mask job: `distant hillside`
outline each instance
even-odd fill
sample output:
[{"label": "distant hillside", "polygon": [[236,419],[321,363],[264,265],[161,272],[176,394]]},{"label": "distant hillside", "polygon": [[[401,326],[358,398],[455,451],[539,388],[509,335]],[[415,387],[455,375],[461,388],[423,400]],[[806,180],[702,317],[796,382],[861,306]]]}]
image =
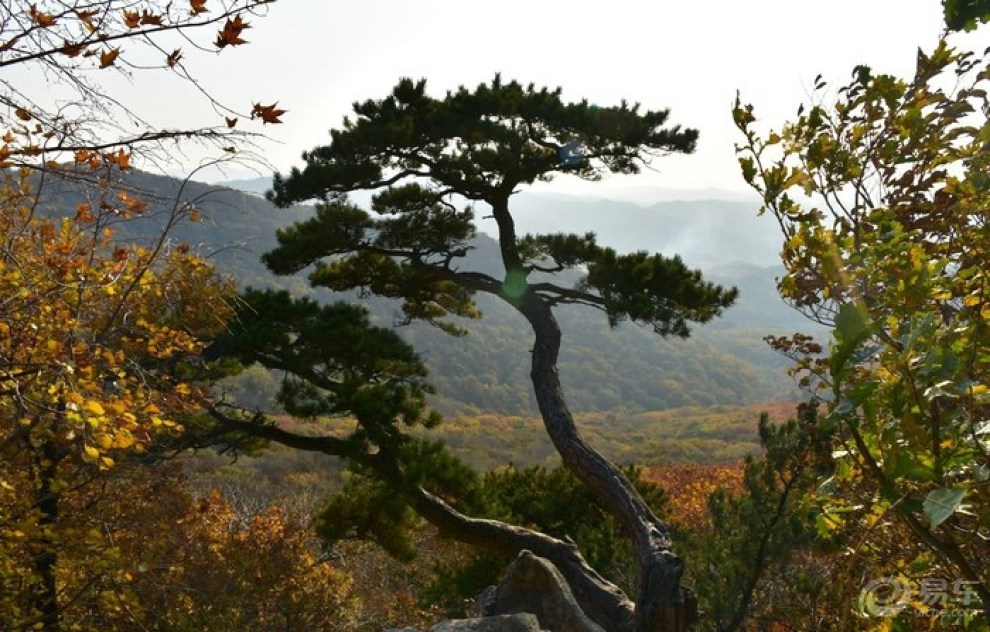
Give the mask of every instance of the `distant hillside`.
[{"label": "distant hillside", "polygon": [[[518,231],[522,233],[543,233],[559,231],[561,226],[573,226],[581,232],[595,232],[603,244],[607,244],[621,252],[641,250],[681,255],[689,265],[706,269],[739,261],[763,267],[777,265],[779,261],[780,239],[776,225],[770,219],[757,217],[758,203],[721,200],[690,200],[666,201],[645,205],[607,199],[536,195],[522,193],[514,199]],[[481,230],[488,230],[490,221],[481,223]]]},{"label": "distant hillside", "polygon": [[[754,209],[741,202],[671,202],[644,208],[619,202],[518,196],[519,223],[523,230],[598,230],[601,242],[623,249],[660,249],[670,255],[674,244],[708,240],[685,259],[694,264],[710,258],[709,279],[741,288],[740,301],[719,321],[696,329],[690,340],[662,340],[649,330],[627,323],[611,331],[601,313],[571,307],[558,310],[564,336],[560,373],[572,407],[575,411],[656,410],[685,406],[744,405],[787,398],[794,393],[785,372],[788,362],[770,351],[762,341],[763,335],[809,331],[810,324],[782,303],[775,291],[774,278],[781,270],[767,265],[770,237],[755,226]],[[155,203],[148,217],[119,224],[118,233],[124,240],[147,240],[160,231],[162,214],[179,200],[194,203],[204,218],[200,223],[181,226],[172,236],[178,242],[186,242],[246,286],[287,288],[297,294],[309,294],[326,301],[346,298],[311,289],[304,277],[277,278],[267,272],[257,258],[275,245],[275,230],[309,215],[311,208],[275,209],[260,196],[211,185],[137,173],[127,173],[126,186]],[[495,412],[507,415],[527,415],[535,412],[528,380],[530,336],[521,318],[509,307],[489,297],[478,297],[484,320],[465,324],[472,334],[458,341],[420,322],[399,330],[423,355],[438,390],[437,404],[447,413]],[[76,204],[97,194],[78,182],[47,183],[40,207],[49,214],[70,213]],[[465,268],[499,270],[496,241],[480,233]],[[399,310],[396,303],[383,300],[363,301],[381,324],[392,325]]]},{"label": "distant hillside", "polygon": [[218,182],[213,184],[212,186],[236,190],[263,196],[268,190],[272,188],[272,177],[258,177],[246,179],[235,179]]},{"label": "distant hillside", "polygon": [[[209,259],[221,269],[237,277],[242,285],[263,286],[271,284],[272,276],[260,261],[260,256],[276,245],[275,231],[307,217],[313,210],[307,206],[288,209],[276,209],[261,197],[224,187],[135,171],[117,175],[121,186],[152,205],[149,211],[140,216],[114,223],[115,234],[120,240],[147,244],[159,236],[173,206],[189,203],[195,206],[202,218],[200,222],[179,224],[170,237],[176,243],[188,243],[194,251]],[[98,207],[99,191],[86,181],[49,178],[45,180],[38,211],[52,215],[74,214],[77,203],[86,202]],[[304,291],[309,284],[302,280],[298,284]]]},{"label": "distant hillside", "polygon": [[[558,232],[565,226],[573,226],[576,232],[595,232],[601,242],[623,252],[642,250],[667,254],[679,253],[690,265],[704,269],[741,262],[764,267],[778,265],[779,259],[780,239],[776,224],[768,218],[757,218],[758,202],[743,199],[736,194],[716,191],[667,191],[650,189],[634,191],[636,198],[652,200],[647,203],[607,199],[598,194],[586,196],[521,192],[513,200],[517,229],[520,234]],[[260,195],[271,188],[271,177],[225,181],[221,186]],[[480,231],[495,234],[494,220],[483,220],[484,212],[478,212]],[[706,194],[723,195],[729,199],[701,197]]]}]

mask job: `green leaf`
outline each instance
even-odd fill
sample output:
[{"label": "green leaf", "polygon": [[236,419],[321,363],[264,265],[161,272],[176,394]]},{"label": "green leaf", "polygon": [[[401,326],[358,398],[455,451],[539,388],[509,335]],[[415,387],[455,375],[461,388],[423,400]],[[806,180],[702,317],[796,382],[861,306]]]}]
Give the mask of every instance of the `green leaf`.
[{"label": "green leaf", "polygon": [[835,340],[830,361],[830,373],[836,386],[850,373],[851,369],[849,362],[857,348],[873,333],[873,327],[866,309],[860,305],[846,303],[840,307],[835,320],[835,328],[833,333]]},{"label": "green leaf", "polygon": [[746,182],[750,184],[754,182],[757,172],[754,161],[751,157],[739,157],[739,163],[742,170],[743,177]]},{"label": "green leaf", "polygon": [[837,340],[842,341],[860,341],[868,335],[870,327],[869,317],[864,306],[848,303],[841,306],[835,320],[835,329],[834,334]]},{"label": "green leaf", "polygon": [[915,481],[928,482],[935,480],[936,476],[934,469],[918,460],[915,455],[905,451],[898,451],[889,462],[891,463],[890,472],[890,476],[895,479],[910,479]]},{"label": "green leaf", "polygon": [[855,407],[861,406],[875,394],[879,386],[878,381],[870,381],[855,385],[847,391],[847,397],[850,404]]},{"label": "green leaf", "polygon": [[936,528],[958,510],[967,490],[963,488],[951,488],[947,489],[937,489],[929,492],[923,504],[923,511],[932,528]]}]

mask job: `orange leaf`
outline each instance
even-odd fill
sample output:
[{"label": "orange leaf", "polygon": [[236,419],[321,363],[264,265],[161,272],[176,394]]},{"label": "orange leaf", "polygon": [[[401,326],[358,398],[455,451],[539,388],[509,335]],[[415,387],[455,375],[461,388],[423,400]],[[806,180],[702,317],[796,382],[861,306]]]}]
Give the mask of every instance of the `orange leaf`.
[{"label": "orange leaf", "polygon": [[215,45],[221,49],[227,46],[235,46],[249,43],[240,37],[243,30],[251,28],[250,24],[243,21],[239,15],[231,19],[228,18],[222,30],[218,33],[218,37]]},{"label": "orange leaf", "polygon": [[32,22],[43,28],[52,27],[56,22],[56,18],[52,15],[38,10],[36,4],[32,4],[29,10],[29,14]]},{"label": "orange leaf", "polygon": [[254,103],[252,111],[251,118],[261,118],[264,124],[279,124],[283,122],[279,118],[287,111],[283,109],[277,109],[277,102],[267,106],[263,106],[259,103]]},{"label": "orange leaf", "polygon": [[75,218],[76,221],[81,222],[88,222],[95,219],[91,212],[92,208],[89,203],[81,203],[77,205],[77,212]]},{"label": "orange leaf", "polygon": [[120,48],[115,48],[101,53],[100,56],[100,68],[102,69],[113,65],[120,53]]},{"label": "orange leaf", "polygon": [[88,31],[92,32],[96,30],[96,26],[93,21],[93,18],[97,16],[100,11],[96,9],[88,11],[76,11],[76,16],[84,25]]},{"label": "orange leaf", "polygon": [[205,7],[206,0],[190,0],[191,9],[189,13],[194,16],[210,11]]},{"label": "orange leaf", "polygon": [[17,118],[23,121],[27,121],[31,120],[32,116],[29,112],[22,108],[15,108],[15,114]]},{"label": "orange leaf", "polygon": [[118,200],[122,203],[127,211],[131,213],[140,214],[146,211],[151,206],[143,200],[131,197],[130,197],[126,191],[120,191],[117,195]]},{"label": "orange leaf", "polygon": [[125,26],[130,29],[135,29],[139,27],[141,23],[141,15],[136,11],[131,11],[123,10],[123,19]]},{"label": "orange leaf", "polygon": [[115,165],[122,170],[126,170],[131,168],[130,161],[130,153],[121,148],[115,153],[108,153],[104,155],[107,161]]}]

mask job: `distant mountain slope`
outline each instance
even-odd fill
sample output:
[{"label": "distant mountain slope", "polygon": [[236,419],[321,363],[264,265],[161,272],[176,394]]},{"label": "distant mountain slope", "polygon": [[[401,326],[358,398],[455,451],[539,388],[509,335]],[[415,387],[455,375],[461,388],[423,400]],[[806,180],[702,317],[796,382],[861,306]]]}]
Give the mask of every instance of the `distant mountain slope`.
[{"label": "distant mountain slope", "polygon": [[[646,206],[620,201],[604,199],[520,194],[514,199],[518,231],[522,233],[540,233],[557,232],[564,226],[573,226],[577,232],[595,232],[601,242],[621,252],[644,250],[666,254],[680,254],[688,264],[705,269],[740,261],[763,267],[775,265],[779,262],[780,237],[775,224],[766,218],[757,217],[758,203],[720,200],[691,200],[659,202]],[[484,230],[489,227],[483,222],[480,227]]]},{"label": "distant mountain slope", "polygon": [[[693,265],[710,258],[709,279],[741,288],[739,303],[717,322],[696,328],[690,340],[662,340],[646,329],[627,323],[611,331],[601,313],[589,309],[563,308],[558,312],[565,338],[559,367],[564,385],[574,410],[653,410],[692,405],[745,404],[784,398],[794,394],[785,372],[787,361],[770,351],[762,341],[764,334],[810,330],[809,323],[784,305],[777,296],[773,279],[781,270],[767,265],[770,238],[752,217],[756,210],[740,202],[700,202],[666,203],[644,208],[619,202],[519,196],[519,226],[528,231],[552,230],[599,231],[601,243],[624,249],[659,249],[670,255],[675,243],[705,242],[684,258]],[[276,209],[259,196],[227,188],[134,172],[126,175],[127,186],[155,203],[146,217],[121,223],[117,228],[122,239],[144,241],[159,233],[163,214],[177,201],[195,203],[204,221],[179,227],[172,238],[191,245],[245,285],[286,288],[326,300],[346,298],[311,289],[304,277],[273,277],[257,258],[275,245],[275,230],[307,216],[312,208]],[[533,414],[528,374],[530,336],[523,321],[509,306],[488,297],[478,297],[485,318],[465,324],[472,334],[458,341],[421,322],[399,329],[425,358],[438,389],[437,403],[447,413],[492,411],[504,414]],[[47,183],[40,207],[49,214],[71,213],[76,204],[98,194],[77,182]],[[466,267],[498,271],[497,242],[480,233]],[[391,325],[399,311],[396,303],[383,300],[363,301],[380,324]]]},{"label": "distant mountain slope", "polygon": [[[587,196],[536,193],[525,191],[512,198],[518,233],[544,233],[557,232],[572,225],[575,233],[595,232],[601,242],[623,252],[642,250],[667,254],[679,253],[690,265],[705,269],[741,261],[764,267],[777,265],[780,239],[776,225],[768,218],[757,218],[758,201],[744,199],[732,193],[713,191],[707,193],[729,195],[731,199],[701,198],[705,191],[664,191],[663,190],[634,191],[641,200],[648,194],[655,196],[648,204],[603,198],[598,194]],[[222,186],[260,195],[271,188],[271,177],[225,181]],[[479,212],[479,230],[494,234],[494,221],[483,219],[484,212]],[[676,199],[682,194],[687,199]]]}]

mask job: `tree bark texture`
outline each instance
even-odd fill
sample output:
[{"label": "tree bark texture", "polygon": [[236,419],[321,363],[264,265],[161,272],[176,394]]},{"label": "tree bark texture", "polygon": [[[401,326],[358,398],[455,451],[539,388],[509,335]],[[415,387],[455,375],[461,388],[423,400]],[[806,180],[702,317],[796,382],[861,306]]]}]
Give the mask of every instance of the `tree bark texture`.
[{"label": "tree bark texture", "polygon": [[622,472],[612,463],[589,445],[580,434],[564,398],[557,368],[561,337],[559,326],[548,303],[533,292],[528,292],[516,308],[527,318],[535,334],[531,375],[537,401],[548,434],[567,467],[596,493],[600,500],[632,535],[637,566],[638,589],[634,631],[639,632],[678,632],[687,629],[697,619],[697,603],[692,591],[679,586],[684,564],[671,550],[671,541],[667,525],[657,518]]}]

